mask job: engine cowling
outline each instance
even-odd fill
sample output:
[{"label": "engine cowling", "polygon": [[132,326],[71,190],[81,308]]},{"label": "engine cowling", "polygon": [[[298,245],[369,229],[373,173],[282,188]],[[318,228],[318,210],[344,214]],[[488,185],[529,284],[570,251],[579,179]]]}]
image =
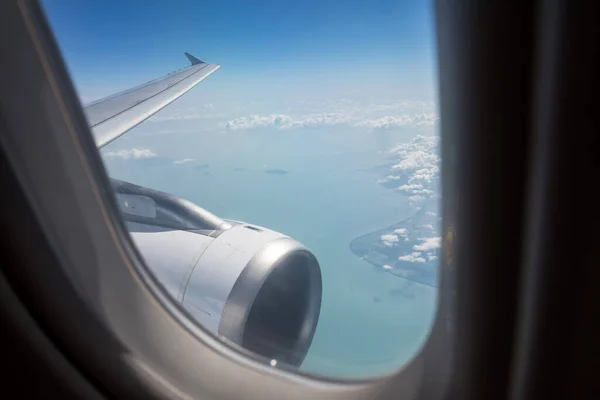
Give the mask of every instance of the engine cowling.
[{"label": "engine cowling", "polygon": [[320,267],[314,255],[302,244],[283,234],[257,225],[223,220],[186,201],[164,193],[119,181],[113,180],[119,204],[129,230],[147,265],[172,296],[205,328],[213,333],[262,356],[299,367],[306,356],[316,329],[321,305],[322,287]]}]

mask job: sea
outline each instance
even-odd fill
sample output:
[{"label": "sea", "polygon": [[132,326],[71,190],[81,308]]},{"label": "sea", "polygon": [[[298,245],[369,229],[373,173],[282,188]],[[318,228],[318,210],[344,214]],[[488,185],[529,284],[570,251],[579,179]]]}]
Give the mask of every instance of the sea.
[{"label": "sea", "polygon": [[407,197],[378,183],[393,162],[387,151],[398,144],[409,141],[421,131],[413,128],[369,131],[337,128],[255,129],[242,131],[196,132],[192,130],[176,132],[148,132],[138,129],[107,147],[103,154],[131,148],[150,149],[153,156],[136,158],[105,157],[106,166],[113,177],[161,190],[186,198],[222,217],[261,225],[288,235],[305,244],[316,256],[322,269],[323,287],[322,307],[318,327],[310,350],[301,369],[311,373],[339,378],[368,378],[391,373],[402,366],[419,352],[431,328],[436,309],[437,289],[390,274],[353,254],[349,245],[356,238],[409,218],[413,212]]}]

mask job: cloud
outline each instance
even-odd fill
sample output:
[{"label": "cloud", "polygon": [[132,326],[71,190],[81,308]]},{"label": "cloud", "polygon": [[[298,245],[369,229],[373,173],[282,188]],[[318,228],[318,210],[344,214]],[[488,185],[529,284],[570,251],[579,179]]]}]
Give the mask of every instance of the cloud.
[{"label": "cloud", "polygon": [[130,159],[143,159],[152,158],[157,156],[152,150],[148,149],[141,149],[134,148],[127,150],[121,150],[112,152],[108,152],[104,153],[104,157],[109,158],[120,158],[125,160]]},{"label": "cloud", "polygon": [[265,116],[251,115],[253,116],[237,118],[229,121],[225,125],[225,129],[230,130],[239,130],[256,128],[263,127],[273,126],[278,127],[290,126],[292,122],[291,118],[285,115],[273,115]]},{"label": "cloud", "polygon": [[396,188],[397,191],[400,191],[407,195],[421,195],[424,197],[426,197],[431,195],[435,192],[433,190],[425,188],[422,184],[406,184]]},{"label": "cloud", "polygon": [[[421,181],[425,182],[430,183],[435,179],[439,178],[439,167],[436,165],[431,165],[426,168],[420,169],[414,172],[410,178],[409,182]],[[440,160],[435,160],[438,161]]]},{"label": "cloud", "polygon": [[225,129],[230,130],[239,130],[270,127],[280,129],[289,129],[309,127],[313,127],[323,125],[334,125],[347,123],[352,119],[348,116],[340,113],[331,113],[327,114],[311,114],[298,117],[293,117],[282,114],[275,114],[263,116],[253,115],[246,117],[237,118],[229,121],[224,125]]},{"label": "cloud", "polygon": [[434,114],[406,114],[390,116],[386,116],[373,119],[363,113],[372,111],[358,108],[358,110],[348,110],[344,111],[327,113],[307,114],[296,116],[284,114],[258,115],[253,115],[232,119],[225,123],[223,127],[228,130],[239,130],[269,127],[279,129],[291,129],[322,126],[344,125],[355,128],[361,128],[370,130],[381,129],[388,129],[408,126],[415,127],[425,125],[432,126],[437,123],[438,117]]},{"label": "cloud", "polygon": [[[435,104],[429,102],[407,101],[394,102],[386,104],[371,104],[367,102],[359,102],[347,99],[329,99],[320,101],[278,102],[259,102],[254,100],[250,102],[234,102],[225,107],[215,107],[213,103],[198,104],[185,108],[171,109],[149,118],[149,122],[171,121],[175,120],[218,119],[222,121],[219,126],[224,129],[232,131],[270,127],[277,129],[295,129],[311,127],[341,125],[368,130],[389,129],[407,127],[432,127],[437,124],[439,119]],[[253,114],[267,105],[272,109],[280,108],[282,113],[262,114]],[[227,109],[227,113],[214,111],[218,109],[222,110]],[[241,112],[245,114],[233,114]]]},{"label": "cloud", "polygon": [[406,157],[406,156],[416,152],[423,152],[429,154],[435,152],[438,146],[439,142],[439,137],[435,136],[430,136],[416,135],[410,142],[406,143],[402,143],[396,146],[389,151],[390,154],[395,154]]},{"label": "cloud", "polygon": [[372,130],[377,129],[388,129],[409,126],[413,127],[426,125],[427,126],[432,126],[438,123],[439,119],[436,114],[428,114],[408,115],[395,116],[386,116],[375,119],[369,119],[361,121],[355,125],[357,126],[364,127]]},{"label": "cloud", "polygon": [[425,258],[421,257],[421,252],[414,252],[408,255],[400,256],[398,259],[401,261],[409,262],[414,263],[424,263],[426,262]]},{"label": "cloud", "polygon": [[185,158],[183,159],[173,161],[174,164],[183,164],[193,162],[197,160],[194,158]]},{"label": "cloud", "polygon": [[417,184],[406,184],[397,188],[397,190],[410,192],[414,190],[419,190],[423,189],[423,185]]},{"label": "cloud", "polygon": [[395,246],[399,241],[399,239],[397,235],[387,234],[381,236],[381,240],[384,245],[384,246],[389,247]]},{"label": "cloud", "polygon": [[413,246],[413,250],[420,251],[428,251],[440,248],[441,246],[441,237],[431,237],[433,238],[429,238],[419,239],[423,242],[422,244]]},{"label": "cloud", "polygon": [[438,159],[436,154],[422,150],[414,150],[409,152],[409,151],[400,153],[401,157],[400,161],[392,167],[393,170],[408,171],[412,171],[419,170],[419,173],[426,173],[431,167],[437,167]]},{"label": "cloud", "polygon": [[388,176],[382,179],[378,180],[378,183],[385,183],[390,181],[397,180],[401,179],[403,177],[396,175],[388,175]]},{"label": "cloud", "polygon": [[419,202],[426,199],[428,197],[421,195],[413,195],[415,196],[410,196],[409,198],[411,202]]},{"label": "cloud", "polygon": [[385,186],[391,188],[396,185],[395,190],[409,197],[411,206],[416,207],[425,200],[438,198],[437,187],[440,176],[440,165],[441,159],[438,153],[439,141],[439,137],[435,136],[429,136],[417,135],[409,142],[400,144],[388,151],[388,154],[395,159],[390,168],[390,174],[385,178],[377,181]]},{"label": "cloud", "polygon": [[385,264],[387,265],[383,265],[383,269],[385,270],[389,270],[393,269],[393,267],[389,265]]},{"label": "cloud", "polygon": [[428,253],[427,256],[429,261],[433,261],[438,259],[439,257],[436,255]]},{"label": "cloud", "polygon": [[404,241],[408,241],[409,240],[408,236],[408,232],[406,228],[399,228],[393,231],[395,233],[404,239]]}]

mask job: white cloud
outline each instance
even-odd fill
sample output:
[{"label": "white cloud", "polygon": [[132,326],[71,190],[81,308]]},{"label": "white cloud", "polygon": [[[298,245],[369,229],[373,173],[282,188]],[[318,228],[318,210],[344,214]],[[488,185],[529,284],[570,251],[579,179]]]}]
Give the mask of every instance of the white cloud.
[{"label": "white cloud", "polygon": [[438,154],[439,137],[435,136],[427,136],[417,135],[409,143],[401,143],[387,153],[398,158],[390,168],[391,174],[378,182],[383,183],[390,181],[389,176],[405,177],[406,181],[395,189],[400,192],[409,197],[411,206],[416,206],[425,200],[439,197],[436,193],[437,183],[439,181],[440,171],[439,165],[441,160]]},{"label": "white cloud", "polygon": [[426,197],[422,195],[413,195],[415,196],[410,196],[409,198],[411,202],[418,202],[426,199]]},{"label": "white cloud", "polygon": [[310,114],[297,117],[293,117],[282,114],[275,114],[263,116],[256,115],[252,115],[248,117],[241,117],[229,121],[223,126],[228,130],[238,130],[270,127],[280,129],[289,129],[311,127],[322,125],[327,125],[348,124],[353,118],[341,113],[329,113],[327,114]]},{"label": "white cloud", "polygon": [[394,147],[389,152],[393,154],[402,154],[408,152],[419,150],[423,150],[427,152],[431,152],[437,148],[439,141],[439,137],[435,136],[430,136],[416,135],[410,142],[406,143],[401,143]]},{"label": "white cloud", "polygon": [[429,196],[433,194],[433,190],[424,188],[422,184],[405,184],[395,189],[402,192],[403,192],[408,195],[418,195]]},{"label": "white cloud", "polygon": [[225,128],[229,130],[238,130],[272,126],[281,127],[290,126],[293,121],[291,118],[285,115],[273,115],[265,116],[251,115],[253,116],[237,118],[229,121],[225,124]]},{"label": "white cloud", "polygon": [[433,261],[438,259],[439,257],[436,255],[430,253],[429,252],[427,256],[429,261]]},{"label": "white cloud", "polygon": [[389,265],[387,265],[387,264],[383,266],[384,271],[385,270],[389,270],[393,269],[393,267]]},{"label": "white cloud", "polygon": [[126,160],[129,159],[143,159],[155,157],[157,156],[152,150],[148,149],[141,149],[134,148],[127,150],[121,150],[112,152],[108,152],[104,153],[104,157],[111,158],[121,158]]},{"label": "white cloud", "polygon": [[385,183],[392,180],[397,180],[401,179],[401,176],[395,175],[388,175],[388,176],[382,179],[378,180],[378,183]]},{"label": "white cloud", "polygon": [[419,239],[423,242],[422,244],[413,246],[413,250],[420,251],[428,251],[440,248],[441,246],[441,237],[431,237],[433,238],[429,238]]},{"label": "white cloud", "polygon": [[436,154],[424,151],[425,150],[415,150],[401,154],[401,161],[392,167],[393,170],[408,171],[421,170],[420,173],[426,173],[430,168],[435,167],[438,161],[438,158]]},{"label": "white cloud", "polygon": [[[430,165],[426,168],[420,169],[414,172],[410,178],[409,177],[409,182],[421,181],[425,182],[430,183],[439,176],[439,167],[435,165]],[[440,160],[435,160],[438,161]]]},{"label": "white cloud", "polygon": [[395,233],[404,239],[404,241],[408,241],[409,240],[408,236],[408,232],[406,228],[399,228],[393,231]]},{"label": "white cloud", "polygon": [[389,234],[387,234],[381,236],[381,241],[383,242],[384,246],[391,247],[396,245],[399,241],[399,240],[398,236]]},{"label": "white cloud", "polygon": [[398,116],[386,116],[375,119],[369,119],[358,122],[355,126],[365,127],[371,129],[388,129],[409,126],[420,126],[425,125],[432,126],[438,123],[439,118],[434,114],[427,114],[409,115],[406,114]]},{"label": "white cloud", "polygon": [[405,191],[410,191],[423,189],[423,185],[417,184],[406,184],[397,188],[398,190]]},{"label": "white cloud", "polygon": [[401,261],[409,262],[414,263],[424,263],[427,261],[421,256],[421,252],[414,252],[408,255],[400,256],[398,259]]},{"label": "white cloud", "polygon": [[[269,127],[277,129],[294,129],[307,127],[341,125],[369,130],[399,128],[408,126],[415,127],[431,127],[437,124],[438,118],[435,104],[429,102],[407,101],[395,102],[384,104],[372,104],[345,99],[327,99],[322,101],[276,102],[233,102],[226,107],[228,113],[219,112],[215,113],[216,109],[223,110],[223,106],[215,107],[213,103],[197,104],[187,108],[171,109],[150,118],[151,122],[216,118],[221,119],[220,127],[229,130],[242,130]],[[262,109],[266,106],[271,107],[271,110],[279,108],[281,113],[263,114],[253,114]]]},{"label": "white cloud", "polygon": [[401,115],[396,115],[386,116],[375,118],[369,118],[367,114],[371,114],[379,109],[371,107],[357,107],[353,108],[347,108],[342,110],[336,109],[336,112],[308,114],[293,116],[285,114],[257,115],[253,115],[232,119],[225,123],[223,127],[228,130],[238,130],[269,127],[280,129],[289,129],[320,126],[345,125],[356,128],[365,128],[369,130],[380,129],[387,129],[399,127],[410,126],[433,125],[437,123],[438,117],[434,114],[410,114],[403,110]]},{"label": "white cloud", "polygon": [[185,158],[183,159],[173,161],[174,164],[183,164],[193,162],[197,160],[194,158]]}]

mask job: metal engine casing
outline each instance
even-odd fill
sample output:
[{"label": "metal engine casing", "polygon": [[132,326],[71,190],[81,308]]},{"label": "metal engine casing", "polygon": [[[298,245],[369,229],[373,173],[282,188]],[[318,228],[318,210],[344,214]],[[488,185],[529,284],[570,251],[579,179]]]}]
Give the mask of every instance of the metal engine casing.
[{"label": "metal engine casing", "polygon": [[262,356],[299,367],[307,354],[318,323],[321,304],[322,288],[320,267],[314,255],[302,244],[283,234],[257,225],[220,219],[195,205],[177,197],[117,180],[112,181],[116,187],[117,199],[130,233],[148,267],[173,298],[207,330]]}]

